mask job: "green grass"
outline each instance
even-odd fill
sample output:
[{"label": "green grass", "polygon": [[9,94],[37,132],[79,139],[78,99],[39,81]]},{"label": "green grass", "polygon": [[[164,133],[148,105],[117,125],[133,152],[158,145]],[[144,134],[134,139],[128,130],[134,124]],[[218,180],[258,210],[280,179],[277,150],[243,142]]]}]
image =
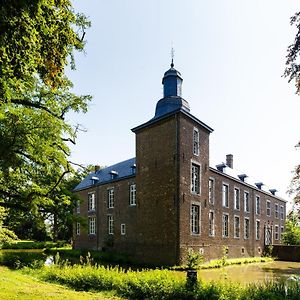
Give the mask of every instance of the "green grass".
[{"label": "green grass", "polygon": [[105,292],[98,293],[84,292],[80,292],[74,291],[56,284],[42,282],[38,279],[28,275],[19,273],[18,271],[12,271],[5,267],[0,267],[0,299],[11,300],[15,300],[19,299],[26,300],[41,300],[39,299],[48,300],[58,300],[72,299],[76,300],[87,299],[104,300],[113,299],[122,299],[114,295],[113,292]]},{"label": "green grass", "polygon": [[53,241],[46,241],[40,242],[28,240],[21,240],[16,242],[8,244],[4,244],[2,247],[2,249],[47,249],[54,248],[63,247],[67,245],[65,241],[51,242]]}]

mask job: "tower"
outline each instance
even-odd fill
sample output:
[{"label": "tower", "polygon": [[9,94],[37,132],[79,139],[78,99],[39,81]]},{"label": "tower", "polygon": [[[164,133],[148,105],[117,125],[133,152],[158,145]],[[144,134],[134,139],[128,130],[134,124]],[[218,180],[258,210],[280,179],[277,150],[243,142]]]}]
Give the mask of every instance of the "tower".
[{"label": "tower", "polygon": [[[162,80],[164,95],[157,103],[154,117],[149,121],[132,129],[136,136],[136,158],[137,170],[136,174],[137,196],[139,203],[137,215],[136,255],[139,260],[162,264],[178,264],[185,255],[186,247],[191,244],[200,243],[199,238],[200,232],[197,232],[197,223],[200,225],[201,211],[208,194],[209,133],[213,130],[190,114],[190,108],[188,102],[182,98],[182,84],[183,80],[180,73],[174,68],[173,61],[170,69],[165,72]],[[191,214],[194,214],[193,224],[191,224]]]}]

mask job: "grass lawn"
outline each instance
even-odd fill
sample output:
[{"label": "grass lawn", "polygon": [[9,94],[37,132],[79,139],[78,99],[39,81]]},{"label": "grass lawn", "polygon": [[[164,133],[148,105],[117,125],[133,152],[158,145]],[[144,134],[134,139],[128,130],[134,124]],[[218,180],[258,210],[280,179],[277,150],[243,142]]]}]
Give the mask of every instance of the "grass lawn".
[{"label": "grass lawn", "polygon": [[78,292],[74,291],[63,287],[59,285],[47,283],[42,282],[37,279],[27,275],[24,275],[17,271],[13,271],[5,267],[0,266],[0,299],[10,300],[15,299],[29,300],[52,299],[68,299],[72,300],[83,299],[107,300],[109,299],[113,300],[122,299],[115,296],[111,293],[105,292],[100,293]]}]

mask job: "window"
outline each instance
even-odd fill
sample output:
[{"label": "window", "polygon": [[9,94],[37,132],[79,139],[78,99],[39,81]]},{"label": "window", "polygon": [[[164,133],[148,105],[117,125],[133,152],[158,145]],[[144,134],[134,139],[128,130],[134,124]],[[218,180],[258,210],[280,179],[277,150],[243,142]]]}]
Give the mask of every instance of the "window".
[{"label": "window", "polygon": [[94,211],[95,209],[95,193],[89,193],[88,196],[88,211]]},{"label": "window", "polygon": [[238,216],[234,216],[234,236],[235,238],[239,238],[240,236],[240,217]]},{"label": "window", "polygon": [[248,213],[250,212],[250,208],[249,197],[249,192],[246,192],[245,190],[244,195],[244,211]]},{"label": "window", "polygon": [[198,156],[199,154],[199,133],[198,129],[194,128],[193,133],[193,154]]},{"label": "window", "polygon": [[125,224],[121,224],[121,235],[125,235],[126,233],[126,225]]},{"label": "window", "polygon": [[260,197],[258,196],[256,196],[256,214],[259,215],[261,210],[260,205]]},{"label": "window", "polygon": [[80,213],[80,202],[79,199],[76,203],[76,213]]},{"label": "window", "polygon": [[271,203],[268,199],[266,202],[266,213],[269,218],[271,215]]},{"label": "window", "polygon": [[80,235],[80,224],[78,221],[76,224],[76,235]]},{"label": "window", "polygon": [[107,196],[108,198],[108,208],[114,208],[114,188],[109,189],[107,190],[108,192]]},{"label": "window", "polygon": [[244,221],[244,237],[245,239],[249,239],[250,235],[250,222],[249,218],[245,218]]},{"label": "window", "polygon": [[229,207],[229,186],[227,184],[223,184],[222,189],[222,201],[223,207]]},{"label": "window", "polygon": [[240,208],[240,190],[238,188],[234,188],[234,209],[239,210]]},{"label": "window", "polygon": [[215,192],[214,179],[210,178],[209,181],[209,202],[210,204],[214,204],[214,196]]},{"label": "window", "polygon": [[223,214],[222,221],[222,236],[224,237],[228,237],[229,235],[229,215],[227,214]]},{"label": "window", "polygon": [[260,221],[258,220],[256,220],[256,240],[259,240],[260,238]]},{"label": "window", "polygon": [[282,206],[280,206],[280,219],[283,220],[284,220],[284,207]]},{"label": "window", "polygon": [[200,206],[198,205],[192,204],[191,209],[191,233],[194,234],[200,234]]},{"label": "window", "polygon": [[214,236],[215,234],[214,221],[215,223],[214,218],[214,213],[215,212],[211,211],[209,213],[209,236]]},{"label": "window", "polygon": [[88,230],[89,228],[88,233],[91,234],[95,234],[96,232],[96,218],[94,217],[90,217],[89,220],[89,226]]},{"label": "window", "polygon": [[280,236],[281,234],[280,238],[282,238],[282,235],[284,231],[284,227],[282,226],[281,225],[280,232]]},{"label": "window", "polygon": [[191,192],[195,194],[200,194],[200,166],[196,164],[193,163],[192,166],[191,187]]},{"label": "window", "polygon": [[114,222],[113,217],[112,215],[108,215],[108,233],[109,235],[113,235],[114,233]]},{"label": "window", "polygon": [[277,203],[275,203],[275,211],[274,209],[275,218],[278,219],[279,217],[279,208]]},{"label": "window", "polygon": [[277,225],[275,225],[275,240],[279,240],[279,226]]},{"label": "window", "polygon": [[132,184],[131,186],[130,184],[130,205],[134,205],[132,206],[136,205],[136,184]]}]

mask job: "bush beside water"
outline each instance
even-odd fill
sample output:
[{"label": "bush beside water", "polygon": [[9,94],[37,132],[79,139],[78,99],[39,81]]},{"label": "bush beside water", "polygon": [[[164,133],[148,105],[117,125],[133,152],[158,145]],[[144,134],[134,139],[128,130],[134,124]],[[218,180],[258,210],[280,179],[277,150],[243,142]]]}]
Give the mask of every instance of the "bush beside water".
[{"label": "bush beside water", "polygon": [[271,282],[261,285],[251,285],[247,287],[243,287],[237,283],[227,282],[223,283],[217,282],[210,282],[206,283],[199,281],[192,289],[187,286],[184,278],[177,276],[172,271],[166,270],[146,270],[138,271],[126,270],[116,267],[92,266],[88,258],[86,265],[77,265],[71,266],[66,263],[49,267],[45,267],[38,270],[24,269],[24,272],[37,276],[43,280],[69,286],[75,290],[86,291],[115,291],[121,296],[130,299],[181,299],[185,300],[210,299],[246,299],[252,300],[261,299],[299,299],[300,291],[300,281],[285,282]]}]

